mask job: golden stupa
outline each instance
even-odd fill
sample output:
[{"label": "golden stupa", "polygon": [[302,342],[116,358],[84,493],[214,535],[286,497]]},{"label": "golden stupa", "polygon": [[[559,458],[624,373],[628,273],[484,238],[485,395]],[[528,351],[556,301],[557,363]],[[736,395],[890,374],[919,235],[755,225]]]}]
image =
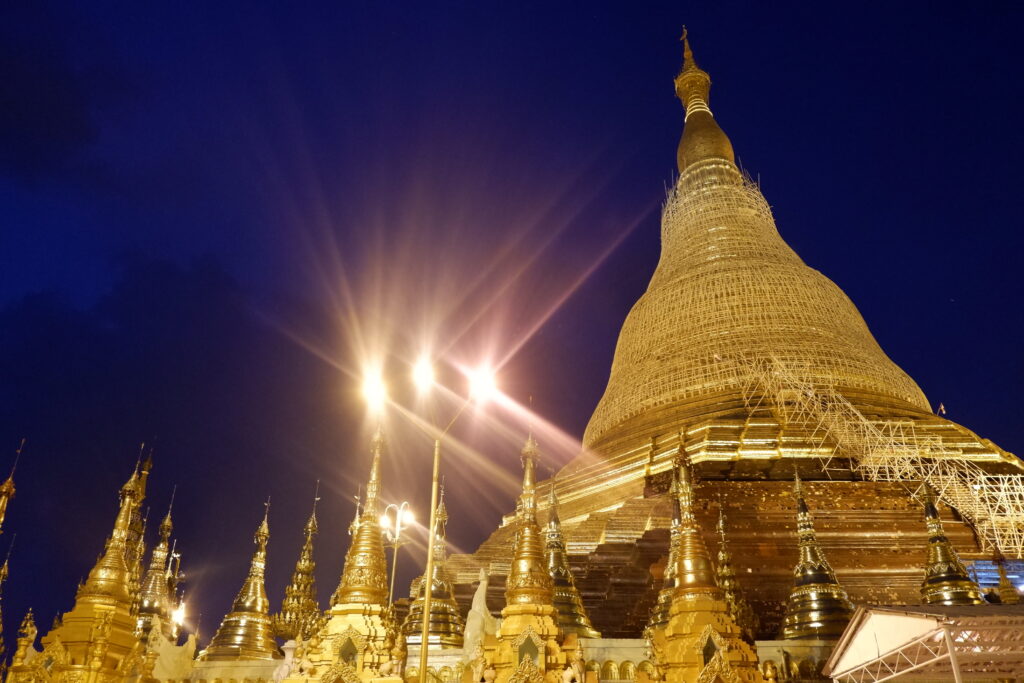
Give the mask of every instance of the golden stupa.
[{"label": "golden stupa", "polygon": [[[881,349],[852,301],[828,277],[806,265],[781,237],[761,189],[737,168],[731,142],[710,112],[710,76],[697,65],[688,42],[684,40],[684,64],[674,88],[686,111],[677,157],[680,176],[666,198],[661,221],[662,255],[649,285],[623,322],[606,389],[585,430],[582,453],[537,489],[542,506],[552,485],[556,489],[569,559],[593,626],[607,637],[635,637],[643,630],[663,582],[673,517],[669,493],[672,463],[679,450],[686,454],[701,482],[695,514],[710,543],[720,511],[728,516],[737,590],[747,595],[760,618],[760,638],[779,632],[798,543],[788,488],[795,468],[805,481],[804,497],[817,518],[818,534],[840,581],[854,603],[893,604],[918,602],[921,579],[920,550],[928,541],[919,521],[920,503],[897,481],[869,481],[851,465],[853,454],[822,425],[785,419],[792,400],[763,380],[766,365],[832,396],[861,421],[861,431],[912,433],[915,443],[940,444],[943,455],[991,474],[1021,473],[1019,459],[967,429],[932,413],[923,391]],[[504,551],[512,537],[509,518],[473,555],[454,556],[449,562],[465,602],[481,569],[491,574],[489,602],[501,605],[501,576],[509,571]],[[948,505],[940,509],[948,536],[967,558],[981,558],[984,544]]]}]

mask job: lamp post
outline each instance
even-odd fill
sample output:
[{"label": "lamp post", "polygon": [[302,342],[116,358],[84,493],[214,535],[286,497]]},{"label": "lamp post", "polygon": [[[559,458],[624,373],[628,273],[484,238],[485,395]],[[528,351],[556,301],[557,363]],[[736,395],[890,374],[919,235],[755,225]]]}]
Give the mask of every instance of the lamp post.
[{"label": "lamp post", "polygon": [[[435,432],[433,458],[430,515],[427,544],[427,555],[424,579],[424,598],[420,650],[419,683],[427,683],[429,624],[433,584],[434,552],[439,486],[439,476],[442,440],[462,414],[467,406],[473,401],[484,402],[497,392],[494,374],[490,368],[481,367],[469,373],[470,393],[442,431],[438,432],[436,425],[431,431]],[[364,377],[363,394],[372,412],[380,412],[387,400],[387,388],[378,372],[374,372]],[[413,367],[412,379],[420,393],[428,392],[436,383],[434,370],[430,358],[422,357]],[[392,594],[394,577],[394,563],[393,559],[392,580]],[[386,523],[382,520],[382,526],[386,527]]]},{"label": "lamp post", "polygon": [[[441,441],[458,419],[466,408],[474,399],[484,401],[496,391],[496,387],[493,372],[485,367],[470,373],[470,393],[444,429],[434,439],[430,517],[428,534],[424,589],[423,613],[420,648],[419,683],[427,683],[428,647],[430,610],[432,598],[435,536],[436,532],[440,461],[441,455]],[[414,367],[414,377],[420,390],[425,391],[434,385],[434,377],[429,361],[422,359]]]},{"label": "lamp post", "polygon": [[401,534],[414,522],[414,517],[407,501],[397,504],[389,504],[380,518],[380,524],[392,548],[392,564],[388,604],[393,604],[393,595],[397,564],[397,554],[399,547],[407,541]]}]

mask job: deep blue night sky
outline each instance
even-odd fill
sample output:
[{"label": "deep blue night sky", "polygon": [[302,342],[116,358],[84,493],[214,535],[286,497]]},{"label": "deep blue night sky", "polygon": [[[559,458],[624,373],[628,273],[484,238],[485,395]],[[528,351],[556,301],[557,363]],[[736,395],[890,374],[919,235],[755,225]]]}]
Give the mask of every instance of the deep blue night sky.
[{"label": "deep blue night sky", "polygon": [[[389,349],[388,375],[396,378],[425,338],[448,363],[506,360],[498,378],[507,393],[577,439],[605,384],[619,325],[646,285],[659,253],[658,210],[673,176],[682,111],[671,86],[680,61],[679,26],[687,23],[698,62],[713,76],[711,106],[748,172],[759,179],[785,240],[852,297],[885,350],[956,420],[1013,452],[1023,451],[1020,259],[1024,81],[1019,76],[1019,34],[1024,8],[1012,3],[749,4],[676,2],[602,3],[6,3],[0,22],[0,468],[24,435],[29,439],[0,548],[18,533],[3,604],[8,639],[30,604],[44,632],[54,614],[68,609],[114,518],[117,488],[131,471],[140,441],[156,444],[149,504],[158,518],[177,484],[175,519],[189,598],[209,638],[242,580],[265,497],[272,496],[268,589],[275,609],[293,565],[316,478],[323,478],[318,581],[324,602],[338,580],[355,489],[366,477],[369,430],[358,399],[358,373],[367,348]],[[457,435],[478,454],[454,453],[447,462],[453,541],[470,551],[512,506],[524,422],[493,408],[490,420],[466,418]],[[387,500],[407,498],[425,516],[428,443],[388,417],[393,456],[384,471]],[[572,456],[572,447],[548,438],[552,467]],[[406,553],[399,583],[417,573]]]}]

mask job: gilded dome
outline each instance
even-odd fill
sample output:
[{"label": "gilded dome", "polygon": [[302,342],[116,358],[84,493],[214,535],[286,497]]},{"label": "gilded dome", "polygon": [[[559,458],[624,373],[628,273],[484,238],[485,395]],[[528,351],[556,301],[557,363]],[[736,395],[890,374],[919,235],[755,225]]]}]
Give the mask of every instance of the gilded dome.
[{"label": "gilded dome", "polygon": [[687,61],[675,85],[688,111],[686,128],[697,127],[699,134],[683,135],[679,149],[680,176],[662,211],[662,256],[646,292],[632,308],[621,330],[607,387],[585,431],[584,446],[600,451],[613,442],[643,440],[677,431],[685,422],[735,406],[755,380],[749,361],[774,359],[816,384],[833,387],[859,405],[916,412],[929,411],[928,401],[915,382],[884,354],[851,300],[830,279],[806,265],[778,234],[771,211],[759,188],[744,178],[732,160],[732,147],[713,119],[706,102],[710,80],[693,62],[687,46]]}]

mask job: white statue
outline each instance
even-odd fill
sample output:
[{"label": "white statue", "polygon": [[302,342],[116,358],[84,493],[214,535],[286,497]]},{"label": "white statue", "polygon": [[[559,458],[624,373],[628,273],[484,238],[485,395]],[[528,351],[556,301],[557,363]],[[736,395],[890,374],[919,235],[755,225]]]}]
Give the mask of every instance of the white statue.
[{"label": "white statue", "polygon": [[464,633],[464,651],[470,657],[474,657],[477,646],[482,644],[485,635],[492,635],[496,633],[498,626],[497,621],[487,608],[486,601],[486,596],[489,580],[486,572],[482,567],[479,574],[480,582],[474,594],[471,606],[466,619],[466,627]]}]

